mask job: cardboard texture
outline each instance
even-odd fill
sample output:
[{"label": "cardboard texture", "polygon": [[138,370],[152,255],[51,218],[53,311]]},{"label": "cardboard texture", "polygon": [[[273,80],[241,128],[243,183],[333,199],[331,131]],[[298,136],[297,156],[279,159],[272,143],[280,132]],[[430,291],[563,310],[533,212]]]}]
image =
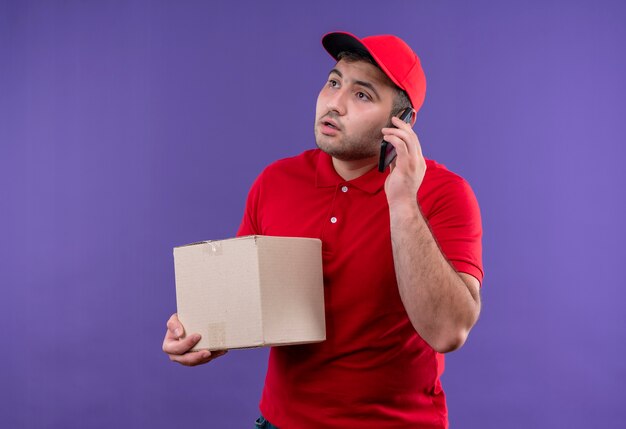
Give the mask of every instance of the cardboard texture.
[{"label": "cardboard texture", "polygon": [[177,309],[179,318],[187,333],[200,333],[203,339],[191,350],[216,350],[277,345],[290,345],[324,341],[326,337],[325,328],[324,293],[321,248],[321,240],[305,238],[258,236],[248,236],[224,240],[200,242],[174,248]]}]

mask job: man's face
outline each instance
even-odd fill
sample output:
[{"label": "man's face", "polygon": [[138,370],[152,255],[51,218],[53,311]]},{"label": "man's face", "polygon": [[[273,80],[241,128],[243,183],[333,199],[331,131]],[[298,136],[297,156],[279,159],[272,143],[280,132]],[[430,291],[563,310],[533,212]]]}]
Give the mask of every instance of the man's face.
[{"label": "man's face", "polygon": [[393,84],[383,72],[372,64],[362,61],[348,61],[340,60],[329,74],[329,78],[319,94],[316,107],[315,133],[316,143],[319,148],[333,157],[345,161],[350,161],[378,157],[382,137],[381,129],[389,125],[393,101],[396,93]]}]

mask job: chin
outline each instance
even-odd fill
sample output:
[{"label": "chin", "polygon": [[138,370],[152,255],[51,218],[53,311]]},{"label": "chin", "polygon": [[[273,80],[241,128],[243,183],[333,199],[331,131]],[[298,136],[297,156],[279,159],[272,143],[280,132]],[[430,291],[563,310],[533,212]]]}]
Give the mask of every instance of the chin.
[{"label": "chin", "polygon": [[330,147],[316,142],[318,148],[330,156],[336,159],[343,161],[361,161],[361,160],[377,158],[379,154],[370,152],[360,151],[348,150],[337,148]]},{"label": "chin", "polygon": [[354,142],[337,139],[334,141],[329,141],[326,137],[315,130],[315,140],[318,148],[332,157],[342,161],[357,161],[374,158],[378,158],[379,154],[379,148],[377,144],[375,148],[370,145],[362,145],[354,144]]}]

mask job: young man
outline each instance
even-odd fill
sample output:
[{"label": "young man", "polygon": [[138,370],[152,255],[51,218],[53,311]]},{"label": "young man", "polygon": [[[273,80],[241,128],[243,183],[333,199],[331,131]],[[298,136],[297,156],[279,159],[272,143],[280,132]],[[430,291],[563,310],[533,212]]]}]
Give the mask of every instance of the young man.
[{"label": "young man", "polygon": [[[412,128],[415,112],[409,125],[394,116],[407,105],[418,111],[424,101],[426,82],[418,57],[402,40],[394,36],[374,36],[361,39],[347,33],[329,33],[321,40],[325,48],[337,61],[318,97],[314,130],[318,149],[276,162],[265,169],[252,186],[238,234],[314,237],[322,239],[324,271],[327,341],[315,344],[272,348],[260,407],[263,415],[257,426],[285,428],[444,428],[448,426],[445,398],[439,379],[443,369],[443,354],[461,347],[478,317],[480,309],[479,288],[482,280],[481,241],[482,230],[478,206],[472,190],[464,180],[441,165],[423,157],[418,139]],[[188,366],[206,363],[226,352],[187,352],[199,339],[199,335],[186,336],[175,314],[169,321],[163,348],[172,360]],[[397,158],[383,174],[376,169],[382,138],[397,149]]]}]

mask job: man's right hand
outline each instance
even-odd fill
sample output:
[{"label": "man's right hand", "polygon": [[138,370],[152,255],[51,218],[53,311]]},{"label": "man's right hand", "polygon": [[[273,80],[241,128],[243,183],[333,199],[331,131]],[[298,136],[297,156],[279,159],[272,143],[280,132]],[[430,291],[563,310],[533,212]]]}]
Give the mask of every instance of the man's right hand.
[{"label": "man's right hand", "polygon": [[170,360],[186,366],[194,366],[207,363],[227,353],[227,350],[214,351],[202,350],[194,352],[188,351],[201,340],[200,334],[192,334],[186,337],[184,329],[175,312],[167,322],[167,329],[163,343],[162,349],[169,356]]}]

